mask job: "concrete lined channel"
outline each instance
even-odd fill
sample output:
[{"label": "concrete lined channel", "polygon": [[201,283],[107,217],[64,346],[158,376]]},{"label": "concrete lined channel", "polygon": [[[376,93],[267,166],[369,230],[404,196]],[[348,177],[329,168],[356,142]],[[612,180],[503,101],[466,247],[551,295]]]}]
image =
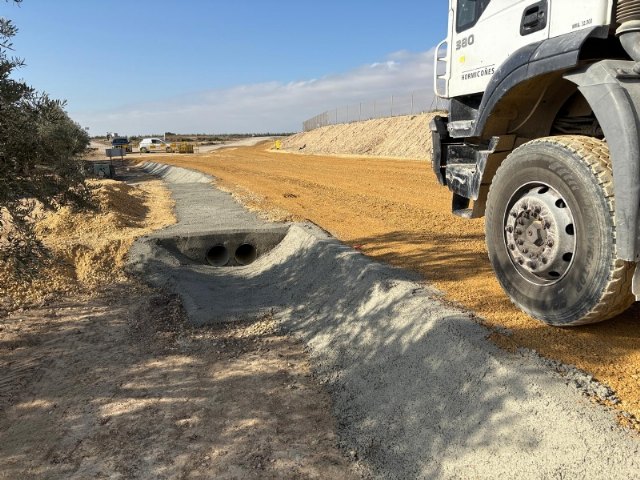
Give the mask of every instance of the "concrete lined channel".
[{"label": "concrete lined channel", "polygon": [[640,470],[639,441],[617,426],[613,412],[592,402],[583,392],[595,389],[585,374],[561,375],[530,351],[511,354],[500,350],[485,338],[491,333],[472,320],[469,313],[442,303],[439,292],[421,283],[413,274],[375,262],[334,239],[311,224],[267,224],[237,204],[230,195],[213,188],[211,177],[185,169],[147,163],[144,170],[164,178],[175,197],[178,224],[139,240],[130,253],[130,267],[152,283],[179,294],[192,323],[202,324],[255,318],[266,312],[274,312],[284,328],[302,337],[308,345],[317,376],[332,395],[342,448],[369,464],[380,478],[632,478]]}]

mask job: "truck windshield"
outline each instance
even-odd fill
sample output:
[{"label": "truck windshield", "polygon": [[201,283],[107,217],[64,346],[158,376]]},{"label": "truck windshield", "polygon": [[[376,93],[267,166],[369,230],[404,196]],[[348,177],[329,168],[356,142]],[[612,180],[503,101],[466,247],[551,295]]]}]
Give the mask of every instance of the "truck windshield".
[{"label": "truck windshield", "polygon": [[457,6],[456,23],[456,31],[459,33],[472,27],[476,24],[482,14],[490,2],[490,0],[458,0]]}]

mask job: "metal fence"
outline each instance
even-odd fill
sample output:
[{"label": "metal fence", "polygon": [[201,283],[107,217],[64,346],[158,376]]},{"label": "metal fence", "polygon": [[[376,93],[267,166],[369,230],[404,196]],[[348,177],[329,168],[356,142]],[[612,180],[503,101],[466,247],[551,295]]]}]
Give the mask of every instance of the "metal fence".
[{"label": "metal fence", "polygon": [[309,131],[324,126],[345,123],[349,123],[378,118],[383,118],[393,116],[409,115],[433,111],[446,106],[444,101],[434,96],[432,89],[416,91],[406,95],[393,95],[387,98],[368,102],[362,102],[340,107],[326,111],[303,122],[303,131]]}]

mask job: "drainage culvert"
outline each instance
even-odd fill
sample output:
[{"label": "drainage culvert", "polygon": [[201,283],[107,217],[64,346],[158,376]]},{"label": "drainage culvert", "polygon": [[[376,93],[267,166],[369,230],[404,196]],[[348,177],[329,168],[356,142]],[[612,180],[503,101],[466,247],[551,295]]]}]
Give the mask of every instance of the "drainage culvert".
[{"label": "drainage culvert", "polygon": [[227,230],[212,232],[199,232],[187,235],[161,237],[158,243],[169,251],[182,256],[196,264],[203,264],[215,267],[233,267],[249,265],[280,243],[289,230],[288,224],[248,230]]},{"label": "drainage culvert", "polygon": [[208,264],[213,266],[220,267],[225,266],[229,263],[230,257],[228,249],[222,244],[217,244],[219,245],[215,245],[208,250],[206,254],[206,260]]},{"label": "drainage culvert", "polygon": [[247,265],[252,263],[256,260],[258,253],[256,246],[250,243],[243,243],[236,249],[235,254],[235,258],[236,262],[240,265]]}]

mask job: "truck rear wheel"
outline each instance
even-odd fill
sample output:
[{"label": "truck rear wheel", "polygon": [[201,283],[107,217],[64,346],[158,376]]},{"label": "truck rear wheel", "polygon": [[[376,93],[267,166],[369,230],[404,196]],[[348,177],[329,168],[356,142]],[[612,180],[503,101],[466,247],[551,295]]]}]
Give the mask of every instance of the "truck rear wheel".
[{"label": "truck rear wheel", "polygon": [[513,151],[496,172],[488,197],[486,216],[486,238],[490,261],[500,283],[515,305],[533,317],[551,325],[572,326],[598,322],[613,317],[628,308],[635,301],[630,289],[635,264],[616,259],[613,183],[608,148],[605,142],[588,137],[576,136],[558,136],[534,140]]}]

